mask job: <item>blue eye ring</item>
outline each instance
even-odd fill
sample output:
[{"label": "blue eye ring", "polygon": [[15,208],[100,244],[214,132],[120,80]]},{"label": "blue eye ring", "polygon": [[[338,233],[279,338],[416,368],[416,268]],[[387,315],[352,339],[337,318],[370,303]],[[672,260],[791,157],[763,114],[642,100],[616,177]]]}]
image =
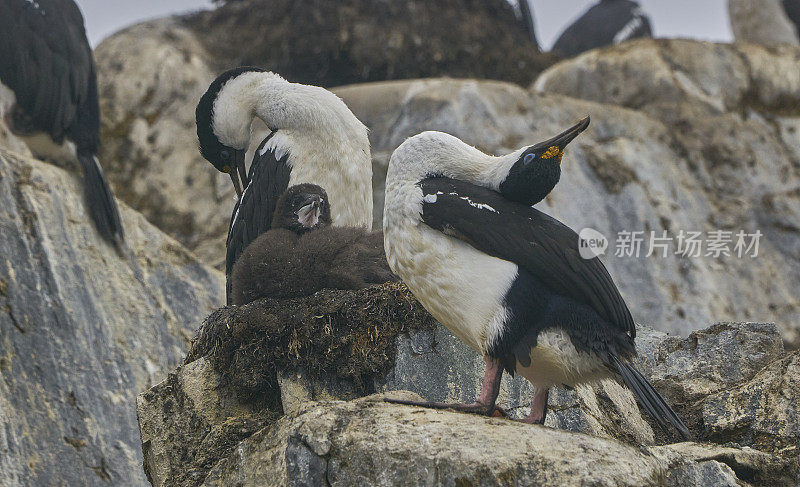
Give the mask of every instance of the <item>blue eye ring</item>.
[{"label": "blue eye ring", "polygon": [[535,155],[532,153],[526,154],[523,160],[523,163],[526,165],[533,161],[535,159]]}]

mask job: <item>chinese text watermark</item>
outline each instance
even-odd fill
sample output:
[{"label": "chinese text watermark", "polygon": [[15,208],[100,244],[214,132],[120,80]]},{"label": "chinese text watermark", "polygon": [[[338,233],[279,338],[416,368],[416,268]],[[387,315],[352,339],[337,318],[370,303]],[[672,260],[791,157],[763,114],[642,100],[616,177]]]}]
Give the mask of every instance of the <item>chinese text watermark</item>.
[{"label": "chinese text watermark", "polygon": [[[705,232],[680,230],[676,235],[671,235],[665,230],[659,231],[619,231],[614,241],[614,257],[649,257],[653,256],[665,258],[671,255],[687,258],[709,257],[718,259],[723,257],[754,258],[758,256],[760,239],[763,235],[760,230],[750,233],[741,230],[737,231],[715,230]],[[605,254],[610,245],[609,240],[600,232],[591,228],[583,228],[579,234],[579,251],[582,258],[589,259]]]}]

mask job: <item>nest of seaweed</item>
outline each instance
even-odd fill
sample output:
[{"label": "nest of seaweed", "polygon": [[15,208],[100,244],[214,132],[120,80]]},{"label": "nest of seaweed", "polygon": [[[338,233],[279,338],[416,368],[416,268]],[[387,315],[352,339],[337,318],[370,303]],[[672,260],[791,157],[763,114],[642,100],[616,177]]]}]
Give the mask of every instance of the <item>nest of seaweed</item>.
[{"label": "nest of seaweed", "polygon": [[398,335],[422,329],[434,329],[435,321],[402,283],[386,283],[354,291],[344,290],[322,290],[309,297],[286,299],[262,299],[246,305],[220,308],[205,319],[192,341],[185,363],[189,363],[203,356],[207,357],[224,384],[233,388],[242,401],[268,395],[277,401],[276,369],[301,367],[307,372],[351,381],[355,384],[366,384],[388,372],[394,364],[396,352],[396,339]]}]

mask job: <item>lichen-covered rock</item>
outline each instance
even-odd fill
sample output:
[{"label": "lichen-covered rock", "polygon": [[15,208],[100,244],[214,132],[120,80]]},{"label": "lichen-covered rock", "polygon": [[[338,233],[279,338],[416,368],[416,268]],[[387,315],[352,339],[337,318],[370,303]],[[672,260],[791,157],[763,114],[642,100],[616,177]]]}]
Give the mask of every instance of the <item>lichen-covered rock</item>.
[{"label": "lichen-covered rock", "polygon": [[[484,370],[481,358],[440,326],[427,325],[396,338],[396,350],[387,349],[387,336],[373,334],[369,320],[354,319],[352,329],[340,327],[341,311],[325,315],[322,309],[347,309],[350,302],[374,302],[376,295],[386,301],[393,291],[369,288],[370,298],[350,292],[328,292],[285,305],[287,316],[298,314],[297,334],[280,328],[278,319],[269,330],[258,324],[273,321],[258,319],[250,325],[246,321],[275,312],[266,301],[256,301],[232,315],[233,308],[225,308],[209,316],[189,357],[193,361],[179,370],[177,374],[139,398],[140,423],[146,452],[158,445],[159,455],[144,455],[148,471],[169,471],[173,474],[157,476],[154,485],[174,486],[182,472],[192,472],[190,485],[197,485],[211,466],[210,458],[223,458],[236,441],[220,441],[222,447],[198,460],[187,454],[186,439],[224,428],[230,411],[268,409],[271,419],[282,410],[290,418],[304,415],[310,401],[357,398],[372,390],[388,394],[403,388],[426,400],[444,402],[469,402],[475,399]],[[770,475],[783,484],[800,469],[800,452],[795,451],[800,423],[794,404],[798,402],[796,382],[797,354],[785,356],[776,326],[757,323],[720,323],[682,339],[640,325],[637,340],[640,367],[687,423],[697,440],[736,444],[764,449],[782,460],[746,449],[680,444],[652,447],[648,450],[666,465],[665,485],[723,485]],[[611,379],[596,385],[552,390],[546,426],[640,446],[668,443],[675,439],[648,424],[652,420],[641,415],[630,392]],[[265,479],[250,462],[292,461],[300,478],[317,475],[329,468],[329,454],[312,451],[297,439],[269,439],[269,452],[263,451],[264,430],[241,444],[232,458],[219,463],[208,478],[221,483],[234,467],[252,486]],[[514,417],[525,416],[534,389],[526,380],[504,376],[498,402]],[[273,370],[281,391],[267,389],[255,402],[237,390],[264,382],[248,379],[254,369]],[[193,385],[193,397],[203,397],[202,388],[213,390],[208,413],[193,402],[189,412],[171,407],[165,415],[163,404],[183,403],[186,386],[174,387],[173,383]],[[220,362],[218,357],[232,354],[253,356],[253,360]],[[404,308],[396,295],[389,316]],[[238,401],[221,408],[217,396]],[[303,314],[315,315],[316,321],[303,323]],[[282,475],[283,463],[268,475]],[[291,342],[277,345],[286,332]],[[210,353],[207,360],[198,356],[200,349]],[[263,341],[261,334],[279,337]],[[266,406],[280,400],[284,406]],[[311,355],[311,349],[328,353]],[[199,416],[203,421],[185,420]]]},{"label": "lichen-covered rock", "polygon": [[660,447],[634,448],[613,440],[504,420],[390,404],[368,398],[351,402],[306,403],[301,409],[244,440],[230,457],[220,462],[212,469],[203,486],[241,485],[246,486],[330,485],[335,486],[365,485],[378,486],[411,485],[475,485],[490,486],[513,485],[600,485],[637,486],[650,485],[697,486],[738,485],[744,479],[758,484],[791,485],[793,472],[777,458],[754,450],[700,445],[688,443]]},{"label": "lichen-covered rock", "polygon": [[691,333],[688,338],[663,335],[652,341],[636,339],[643,370],[661,393],[673,401],[688,404],[748,381],[760,371],[784,355],[784,345],[777,327],[771,323],[718,323],[708,328]]},{"label": "lichen-covered rock", "polygon": [[800,392],[793,374],[797,368],[797,353],[786,355],[781,337],[776,326],[768,323],[718,323],[708,328],[694,332],[684,339],[659,333],[647,333],[637,339],[640,368],[653,384],[684,419],[698,439],[723,443],[732,442],[800,458],[800,451],[794,447],[800,440],[800,419],[796,406],[800,401]]},{"label": "lichen-covered rock", "polygon": [[196,485],[203,481],[209,469],[219,460],[228,456],[238,443],[280,416],[280,410],[272,408],[265,402],[251,403],[241,402],[224,387],[206,359],[201,358],[170,373],[165,380],[138,397],[136,407],[141,435],[144,469],[151,484],[155,486],[169,485],[180,486]]},{"label": "lichen-covered rock", "polygon": [[756,374],[748,381],[722,391],[702,400],[702,422],[708,438],[717,441],[734,441],[769,451],[793,456],[800,460],[800,391],[800,352],[795,352],[772,363]]},{"label": "lichen-covered rock", "polygon": [[199,262],[190,252],[122,203],[120,207],[130,253],[122,257],[98,235],[88,214],[80,175],[0,149],[0,384],[0,485],[12,487],[26,485],[146,485],[134,407],[135,395],[160,381],[179,362],[192,331],[190,325],[224,301],[224,277]]},{"label": "lichen-covered rock", "polygon": [[773,47],[783,44],[800,45],[797,29],[785,12],[782,0],[728,0],[728,7],[730,22],[735,40],[747,42]]},{"label": "lichen-covered rock", "polygon": [[[183,27],[177,19],[167,18],[132,26],[103,41],[94,52],[98,70],[98,87],[102,111],[101,124],[102,145],[100,157],[109,181],[118,197],[141,212],[151,222],[195,251],[200,258],[214,265],[224,262],[224,244],[229,216],[234,204],[232,186],[226,175],[218,172],[200,156],[195,128],[195,105],[216,75],[208,66],[208,60],[194,33]],[[215,242],[209,250],[205,242]]]}]

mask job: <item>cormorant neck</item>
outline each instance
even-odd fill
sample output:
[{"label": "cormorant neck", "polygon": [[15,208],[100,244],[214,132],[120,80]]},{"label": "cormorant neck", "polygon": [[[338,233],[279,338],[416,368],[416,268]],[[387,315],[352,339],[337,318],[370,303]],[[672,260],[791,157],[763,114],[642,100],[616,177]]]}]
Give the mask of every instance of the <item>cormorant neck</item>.
[{"label": "cormorant neck", "polygon": [[240,150],[245,150],[249,146],[251,125],[259,102],[259,92],[265,78],[279,77],[272,73],[256,71],[248,71],[228,80],[219,91],[213,105],[213,131],[222,144]]},{"label": "cormorant neck", "polygon": [[214,131],[222,143],[238,149],[246,149],[249,144],[250,128],[253,118],[258,116],[269,129],[294,130],[313,133],[322,130],[341,132],[347,137],[356,137],[367,130],[338,97],[324,88],[288,82],[278,75],[270,72],[246,72],[227,82],[221,90],[214,103]]}]

